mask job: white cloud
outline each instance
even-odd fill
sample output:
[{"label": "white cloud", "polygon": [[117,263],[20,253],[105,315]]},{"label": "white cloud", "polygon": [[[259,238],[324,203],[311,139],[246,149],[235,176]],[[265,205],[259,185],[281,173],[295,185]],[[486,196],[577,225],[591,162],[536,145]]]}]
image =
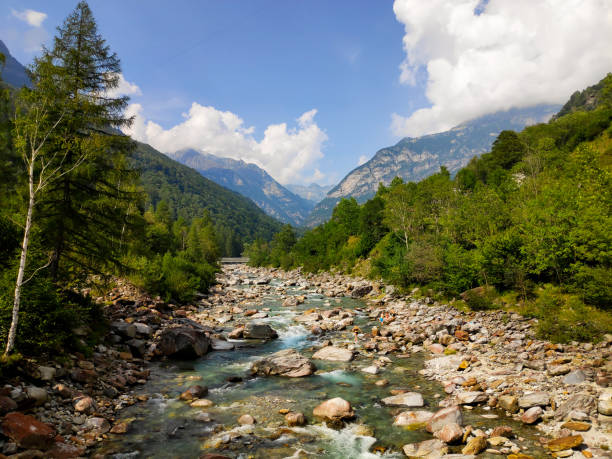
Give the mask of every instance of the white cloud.
[{"label": "white cloud", "polygon": [[368,157],[365,155],[361,155],[358,160],[358,166],[360,166],[364,164],[368,161]]},{"label": "white cloud", "polygon": [[[401,66],[400,82],[412,85],[418,84],[426,71],[426,96],[433,106],[418,110],[408,117],[392,114],[392,129],[397,136],[416,136],[446,130],[464,121],[492,112],[542,103],[564,103],[574,91],[595,83],[612,69],[612,2],[605,0],[491,0],[485,5],[479,0],[395,0],[394,9],[396,17],[405,27],[403,42],[406,57]],[[473,12],[480,5],[480,15]]]},{"label": "white cloud", "polygon": [[41,27],[42,24],[47,17],[47,13],[39,12],[34,10],[28,9],[22,11],[18,11],[13,9],[12,11],[12,15],[20,20],[25,22],[33,27]]},{"label": "white cloud", "polygon": [[119,79],[119,83],[117,87],[107,92],[107,96],[109,97],[130,96],[138,96],[142,95],[142,92],[138,85],[130,82],[125,79],[122,73],[118,74]]},{"label": "white cloud", "polygon": [[223,157],[228,157],[254,163],[263,168],[281,183],[304,183],[313,178],[321,179],[325,176],[315,167],[318,160],[323,157],[322,146],[328,137],[314,121],[317,110],[313,109],[301,115],[297,120],[297,126],[290,127],[285,123],[269,125],[265,130],[263,138],[260,142],[254,138],[255,128],[244,126],[244,121],[237,115],[229,111],[221,111],[211,106],[202,106],[194,101],[188,113],[183,114],[184,121],[166,130],[158,124],[145,118],[141,104],[131,104],[128,109],[128,114],[135,116],[134,123],[127,133],[136,139],[148,143],[163,152],[170,153],[189,148]]}]

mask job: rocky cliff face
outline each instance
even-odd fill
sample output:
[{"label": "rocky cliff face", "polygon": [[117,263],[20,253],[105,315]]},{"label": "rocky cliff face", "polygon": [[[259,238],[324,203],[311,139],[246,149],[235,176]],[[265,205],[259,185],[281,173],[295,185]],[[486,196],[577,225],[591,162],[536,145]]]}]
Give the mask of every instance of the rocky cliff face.
[{"label": "rocky cliff face", "polygon": [[23,86],[30,86],[30,81],[24,66],[20,63],[11,55],[9,50],[4,43],[0,39],[0,53],[4,54],[5,58],[5,63],[3,68],[0,68],[0,76],[3,81],[15,87],[19,88]]},{"label": "rocky cliff face", "polygon": [[226,158],[222,158],[193,150],[184,150],[170,155],[175,160],[196,170],[202,175],[220,185],[237,192],[253,200],[267,214],[287,223],[297,226],[303,225],[314,204],[293,193],[276,181],[264,170],[253,164],[248,164],[243,161]]},{"label": "rocky cliff face", "polygon": [[331,190],[332,186],[322,186],[315,183],[312,183],[308,185],[294,185],[290,184],[285,186],[291,191],[304,199],[313,203],[313,206],[325,198],[326,194]]},{"label": "rocky cliff face", "polygon": [[530,124],[546,121],[560,108],[556,105],[540,105],[523,109],[514,109],[485,116],[462,124],[448,131],[416,138],[404,138],[393,146],[379,150],[371,160],[353,170],[336,186],[328,194],[313,210],[307,222],[307,226],[315,226],[329,219],[336,204],[344,197],[354,197],[360,202],[364,202],[374,196],[380,183],[387,185],[398,175],[405,181],[418,181],[439,171],[441,165],[447,167],[452,174],[463,167],[474,157],[488,151],[499,132],[506,129],[519,130]]}]

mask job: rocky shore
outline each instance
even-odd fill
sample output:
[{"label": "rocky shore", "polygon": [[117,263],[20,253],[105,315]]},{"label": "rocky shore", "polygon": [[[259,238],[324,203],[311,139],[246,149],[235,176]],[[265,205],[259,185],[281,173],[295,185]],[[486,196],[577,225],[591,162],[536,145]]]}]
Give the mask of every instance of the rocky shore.
[{"label": "rocky shore", "polygon": [[[0,452],[7,457],[25,458],[46,457],[63,458],[92,456],[97,445],[112,437],[129,433],[130,423],[121,419],[121,411],[128,406],[148,400],[140,389],[150,376],[149,361],[161,359],[196,359],[210,352],[234,349],[237,340],[260,342],[277,339],[277,331],[259,321],[269,314],[261,298],[272,291],[281,296],[284,307],[291,309],[305,302],[306,292],[317,292],[330,299],[294,318],[324,344],[309,359],[294,350],[284,350],[254,362],[249,371],[252,376],[306,377],[317,371],[317,361],[346,362],[359,358],[360,371],[376,380],[376,386],[385,388],[384,372],[391,370],[392,358],[403,358],[420,353],[427,359],[420,375],[440,383],[447,397],[439,399],[439,407],[425,407],[419,390],[392,391],[380,403],[398,408],[388,424],[430,432],[432,439],[402,447],[407,457],[437,458],[441,457],[468,458],[485,453],[516,459],[534,457],[511,427],[479,428],[464,424],[464,413],[478,408],[492,419],[513,419],[541,433],[541,448],[552,456],[573,458],[610,457],[612,438],[612,335],[596,345],[589,343],[554,344],[535,339],[534,321],[505,311],[466,313],[433,301],[396,295],[393,288],[375,282],[329,274],[312,275],[229,265],[218,278],[219,284],[191,305],[176,306],[151,297],[123,282],[101,299],[111,331],[90,356],[74,353],[57,362],[23,362],[17,373],[3,382],[0,404],[3,436],[0,440]],[[310,414],[285,410],[286,426],[293,429],[308,423],[326,421],[330,426],[341,427],[347,420],[359,418],[359,410],[348,400],[336,398],[321,402]],[[370,324],[354,330],[354,310],[337,307],[333,299],[348,296],[364,299]],[[211,402],[205,398],[208,388],[195,384],[179,397],[186,403],[205,409]],[[237,422],[241,429],[258,422],[247,412]],[[85,337],[89,330],[75,330],[75,334]],[[342,332],[349,339],[335,340]],[[381,325],[378,319],[388,313]]]}]

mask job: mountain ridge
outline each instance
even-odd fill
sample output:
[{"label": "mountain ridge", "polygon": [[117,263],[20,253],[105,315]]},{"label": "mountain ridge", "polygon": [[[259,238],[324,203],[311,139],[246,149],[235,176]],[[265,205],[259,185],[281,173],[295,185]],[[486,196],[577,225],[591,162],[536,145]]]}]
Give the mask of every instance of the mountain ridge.
[{"label": "mountain ridge", "polygon": [[167,155],[181,163],[194,169],[209,180],[236,192],[250,199],[267,214],[281,221],[300,227],[305,221],[315,204],[294,193],[279,183],[263,169],[254,164],[201,152],[191,149],[186,149]]},{"label": "mountain ridge", "polygon": [[472,158],[488,151],[499,132],[506,129],[519,130],[527,125],[548,120],[559,109],[561,105],[538,105],[521,109],[512,109],[483,116],[460,124],[447,131],[415,138],[405,137],[392,146],[381,149],[368,161],[349,172],[326,196],[313,210],[307,222],[307,227],[315,226],[329,219],[336,204],[344,197],[355,197],[360,204],[375,195],[379,182],[388,185],[397,175],[406,181],[417,181],[439,171],[440,166],[445,166],[452,174],[465,166]]},{"label": "mountain ridge", "polygon": [[5,63],[3,68],[1,68],[0,75],[3,81],[18,88],[30,85],[30,80],[27,74],[26,68],[15,58],[13,57],[5,43],[0,39],[0,53],[4,54],[5,58]]}]

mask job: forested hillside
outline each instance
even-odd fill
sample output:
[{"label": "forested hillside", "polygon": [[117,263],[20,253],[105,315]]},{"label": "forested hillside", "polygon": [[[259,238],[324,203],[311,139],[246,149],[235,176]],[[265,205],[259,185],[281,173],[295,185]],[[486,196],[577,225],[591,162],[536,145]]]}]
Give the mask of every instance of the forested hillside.
[{"label": "forested hillside", "polygon": [[541,319],[541,333],[556,340],[588,339],[611,330],[612,283],[612,73],[596,85],[578,96],[574,95],[561,116],[548,123],[531,126],[521,132],[503,131],[496,139],[490,152],[474,159],[454,177],[445,169],[417,183],[406,183],[396,178],[389,187],[381,186],[373,199],[360,206],[355,199],[344,199],[336,206],[331,221],[308,232],[297,242],[287,226],[270,245],[261,241],[250,246],[248,252],[254,264],[288,267],[301,266],[308,271],[335,270],[381,278],[403,289],[419,288],[430,295],[462,299],[474,309],[510,306]]},{"label": "forested hillside", "polygon": [[2,83],[0,90],[0,338],[5,345],[5,358],[15,351],[33,353],[62,351],[68,345],[84,346],[71,331],[84,324],[93,330],[89,339],[95,341],[95,329],[103,325],[98,306],[80,292],[98,288],[115,275],[124,277],[169,301],[192,301],[198,292],[205,292],[214,280],[220,255],[240,255],[243,242],[258,238],[269,239],[281,225],[266,215],[250,200],[215,184],[146,145],[138,144],[119,132],[132,121],[124,113],[129,98],[109,95],[119,84],[120,62],[98,32],[96,23],[86,2],[80,2],[59,28],[52,45],[36,58],[29,71],[31,87],[17,88]]},{"label": "forested hillside", "polygon": [[159,152],[147,144],[137,142],[135,150],[131,157],[131,163],[140,173],[140,182],[146,195],[147,205],[157,205],[161,200],[168,204],[173,218],[181,218],[187,222],[207,211],[215,225],[217,237],[222,256],[240,256],[245,242],[251,242],[257,238],[268,240],[281,228],[281,224],[258,208],[253,201],[202,176],[199,172],[178,162]]}]

